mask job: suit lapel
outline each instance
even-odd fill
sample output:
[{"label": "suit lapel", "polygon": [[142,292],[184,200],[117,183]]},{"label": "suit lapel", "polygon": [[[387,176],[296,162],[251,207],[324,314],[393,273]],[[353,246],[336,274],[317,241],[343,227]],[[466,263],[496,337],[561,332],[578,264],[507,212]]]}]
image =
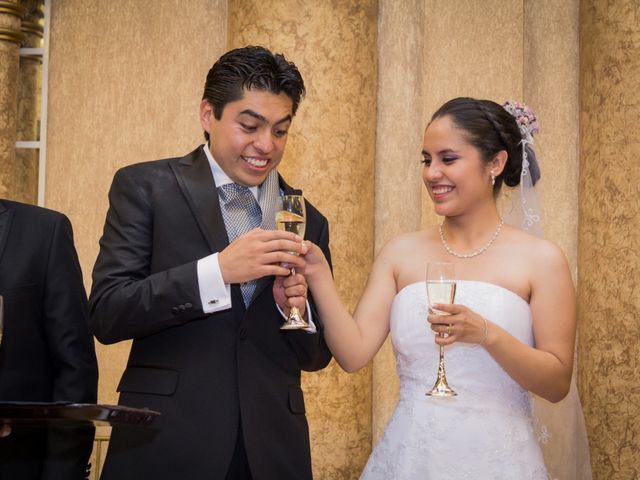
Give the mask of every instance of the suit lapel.
[{"label": "suit lapel", "polygon": [[175,174],[181,189],[212,252],[219,252],[228,246],[229,242],[221,212],[216,188],[210,166],[201,145],[190,154],[170,164]]},{"label": "suit lapel", "polygon": [[[175,162],[170,163],[181,189],[212,252],[219,252],[228,246],[229,242],[220,207],[218,196],[210,166],[201,145],[188,155]],[[260,278],[253,296],[254,300],[266,287],[272,285],[274,276]],[[279,174],[279,184],[282,191],[286,194],[295,194],[299,192],[290,187]]]},{"label": "suit lapel", "polygon": [[12,218],[12,210],[8,209],[4,203],[0,201],[0,263],[2,260],[3,252],[4,252],[7,240]]}]

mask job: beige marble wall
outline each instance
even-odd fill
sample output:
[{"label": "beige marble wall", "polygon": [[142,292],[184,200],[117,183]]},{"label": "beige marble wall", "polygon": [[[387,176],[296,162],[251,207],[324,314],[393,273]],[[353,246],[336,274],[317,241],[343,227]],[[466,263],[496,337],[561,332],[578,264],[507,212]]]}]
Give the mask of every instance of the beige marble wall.
[{"label": "beige marble wall", "polygon": [[[334,273],[342,298],[353,309],[366,279],[373,255],[373,182],[374,136],[376,112],[376,1],[343,2],[339,0],[320,2],[283,0],[266,4],[257,0],[234,0],[229,2],[229,33],[230,47],[257,43],[282,52],[298,66],[304,78],[308,93],[295,120],[281,171],[292,184],[303,189],[306,196],[329,218]],[[357,477],[369,453],[371,412],[370,370],[366,369],[354,375],[344,374],[334,362],[325,371],[305,375],[303,381],[311,434],[314,475],[320,479],[349,479]]]},{"label": "beige marble wall", "polygon": [[13,167],[15,163],[15,144],[17,136],[16,124],[17,120],[17,103],[19,72],[19,48],[22,37],[20,30],[22,16],[24,11],[17,1],[1,0],[0,5],[0,197],[13,198],[14,190]]},{"label": "beige marble wall", "polygon": [[581,95],[580,178],[579,275],[580,279],[579,304],[581,321],[580,336],[580,378],[588,430],[590,435],[594,477],[600,479],[628,479],[640,477],[640,390],[639,386],[640,356],[640,292],[638,280],[640,276],[640,203],[638,193],[640,178],[640,144],[635,126],[640,115],[640,5],[634,0],[617,0],[611,1],[583,0],[580,5]]}]

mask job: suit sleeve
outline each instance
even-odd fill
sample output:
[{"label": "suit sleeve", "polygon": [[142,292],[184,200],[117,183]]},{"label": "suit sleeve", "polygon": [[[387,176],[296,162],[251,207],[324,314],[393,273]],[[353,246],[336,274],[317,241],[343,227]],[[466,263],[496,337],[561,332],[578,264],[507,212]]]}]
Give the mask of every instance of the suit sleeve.
[{"label": "suit sleeve", "polygon": [[100,250],[93,272],[93,284],[89,302],[90,327],[98,340],[106,344],[147,336],[203,316],[197,278],[197,260],[160,272],[151,273],[150,269],[153,246],[153,223],[154,211],[147,191],[134,180],[126,169],[116,173],[109,195],[109,207],[100,244]]},{"label": "suit sleeve", "polygon": [[[73,241],[71,225],[66,217],[59,216],[54,226],[47,266],[43,303],[44,326],[54,374],[52,385],[52,400],[79,403],[96,403],[98,372],[93,340],[88,328],[87,300],[80,267]],[[48,432],[46,460],[43,465],[42,479],[83,478],[93,446],[94,426],[88,425],[80,427],[49,427]]]},{"label": "suit sleeve", "polygon": [[[314,371],[319,370],[327,366],[331,359],[332,355],[324,339],[323,332],[323,323],[321,318],[318,313],[311,295],[309,295],[309,303],[317,330],[317,333],[313,334],[300,330],[287,332],[287,338],[292,348],[296,353],[302,370],[309,371]],[[321,229],[317,244],[323,252],[330,266],[332,265],[329,244],[329,233],[328,222],[323,217]]]},{"label": "suit sleeve", "polygon": [[43,314],[45,318],[44,324],[47,334],[47,342],[54,367],[55,377],[53,383],[52,400],[57,401],[70,401],[78,403],[95,403],[97,398],[97,388],[98,372],[93,340],[88,327],[87,299],[80,267],[73,241],[73,236],[70,223],[66,217],[61,215],[54,228],[48,261],[44,295]]}]

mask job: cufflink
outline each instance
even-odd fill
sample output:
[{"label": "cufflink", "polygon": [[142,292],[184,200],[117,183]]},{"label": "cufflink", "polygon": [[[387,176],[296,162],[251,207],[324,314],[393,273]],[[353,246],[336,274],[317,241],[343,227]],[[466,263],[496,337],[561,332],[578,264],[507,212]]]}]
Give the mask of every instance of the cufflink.
[{"label": "cufflink", "polygon": [[220,301],[217,299],[211,299],[213,300],[209,300],[208,303],[209,305],[213,305],[218,303]]}]

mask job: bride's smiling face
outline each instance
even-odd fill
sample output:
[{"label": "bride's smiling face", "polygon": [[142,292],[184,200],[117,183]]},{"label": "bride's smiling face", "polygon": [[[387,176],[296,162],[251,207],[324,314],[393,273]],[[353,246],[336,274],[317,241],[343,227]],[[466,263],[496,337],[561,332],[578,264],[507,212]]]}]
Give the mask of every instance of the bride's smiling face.
[{"label": "bride's smiling face", "polygon": [[422,154],[423,158],[423,179],[433,203],[437,214],[443,216],[453,216],[462,214],[486,201],[493,201],[491,178],[491,163],[486,163],[482,158],[479,150],[466,140],[464,131],[454,125],[449,116],[443,116],[432,121],[425,131]]}]

